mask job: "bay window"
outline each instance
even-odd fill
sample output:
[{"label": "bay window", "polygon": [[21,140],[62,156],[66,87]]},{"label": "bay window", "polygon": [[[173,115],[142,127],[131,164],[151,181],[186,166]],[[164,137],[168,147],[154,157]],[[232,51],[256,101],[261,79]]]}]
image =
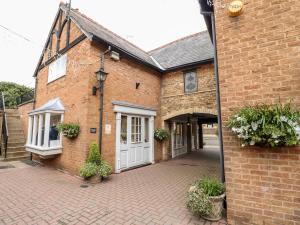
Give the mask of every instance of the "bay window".
[{"label": "bay window", "polygon": [[57,129],[57,125],[63,121],[64,113],[64,108],[62,104],[58,98],[53,100],[52,100],[47,103],[41,107],[32,111],[29,113],[28,128],[28,133],[26,146],[26,150],[33,153],[43,156],[59,154],[62,153],[62,138]]}]

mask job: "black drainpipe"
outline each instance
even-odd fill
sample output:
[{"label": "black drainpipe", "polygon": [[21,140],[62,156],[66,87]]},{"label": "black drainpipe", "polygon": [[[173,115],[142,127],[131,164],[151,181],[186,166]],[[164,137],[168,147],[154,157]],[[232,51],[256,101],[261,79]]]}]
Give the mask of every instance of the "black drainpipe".
[{"label": "black drainpipe", "polygon": [[214,49],[214,69],[216,80],[216,92],[218,119],[218,134],[220,147],[220,151],[221,177],[221,182],[225,182],[224,162],[224,153],[223,142],[222,125],[221,106],[220,94],[219,79],[218,63],[217,50],[216,35],[215,22],[214,13],[212,12],[203,12],[202,10],[201,14],[205,16],[211,16],[212,34]]},{"label": "black drainpipe", "polygon": [[[104,93],[103,95],[104,89],[104,82],[99,81],[99,89],[100,97],[99,101],[100,105],[99,112],[100,110],[99,119],[99,138],[98,136],[99,142],[99,151],[101,155],[102,147],[102,137],[103,119],[103,105]],[[101,65],[100,66],[100,70],[105,71],[104,69],[105,59],[105,54],[109,53],[111,50],[111,46],[109,46],[107,50],[105,52],[101,52],[100,61]]]}]

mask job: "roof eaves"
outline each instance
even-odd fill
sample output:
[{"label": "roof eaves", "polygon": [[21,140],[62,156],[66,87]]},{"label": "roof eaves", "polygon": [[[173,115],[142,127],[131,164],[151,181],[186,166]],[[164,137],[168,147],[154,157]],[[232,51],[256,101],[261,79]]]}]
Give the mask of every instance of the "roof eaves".
[{"label": "roof eaves", "polygon": [[132,58],[137,60],[146,65],[152,67],[150,68],[154,69],[159,72],[164,72],[159,67],[148,62],[142,59],[134,54],[133,54],[118,46],[114,45],[114,44],[99,37],[94,34],[93,35],[92,39],[93,41],[97,41],[103,43],[104,43],[119,51]]},{"label": "roof eaves", "polygon": [[181,65],[168,68],[165,68],[167,69],[163,72],[170,72],[178,69],[182,69],[186,67],[190,67],[198,65],[209,64],[207,63],[211,63],[215,60],[212,58],[210,58],[208,59],[194,62]]}]

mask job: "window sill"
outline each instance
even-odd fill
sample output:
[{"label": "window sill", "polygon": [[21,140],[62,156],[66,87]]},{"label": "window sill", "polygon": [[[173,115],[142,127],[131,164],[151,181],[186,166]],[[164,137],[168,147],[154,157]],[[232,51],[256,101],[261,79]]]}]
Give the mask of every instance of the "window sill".
[{"label": "window sill", "polygon": [[36,154],[40,155],[41,156],[47,156],[61,154],[62,152],[63,147],[61,146],[52,147],[48,148],[36,146],[28,145],[24,146],[26,147],[26,151]]}]

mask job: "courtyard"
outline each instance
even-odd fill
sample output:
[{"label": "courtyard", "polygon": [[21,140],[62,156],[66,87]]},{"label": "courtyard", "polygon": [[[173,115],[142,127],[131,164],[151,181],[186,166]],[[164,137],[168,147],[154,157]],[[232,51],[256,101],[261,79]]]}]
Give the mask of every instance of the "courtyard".
[{"label": "courtyard", "polygon": [[47,167],[29,165],[19,162],[3,163],[0,167],[0,218],[0,224],[118,224],[198,224],[202,225],[219,224],[225,224],[225,222],[211,223],[190,214],[186,208],[185,203],[186,192],[192,182],[207,175],[218,177],[219,172],[218,151],[214,150],[201,150],[175,159],[113,175],[107,180],[95,185],[86,185],[81,179]]}]

